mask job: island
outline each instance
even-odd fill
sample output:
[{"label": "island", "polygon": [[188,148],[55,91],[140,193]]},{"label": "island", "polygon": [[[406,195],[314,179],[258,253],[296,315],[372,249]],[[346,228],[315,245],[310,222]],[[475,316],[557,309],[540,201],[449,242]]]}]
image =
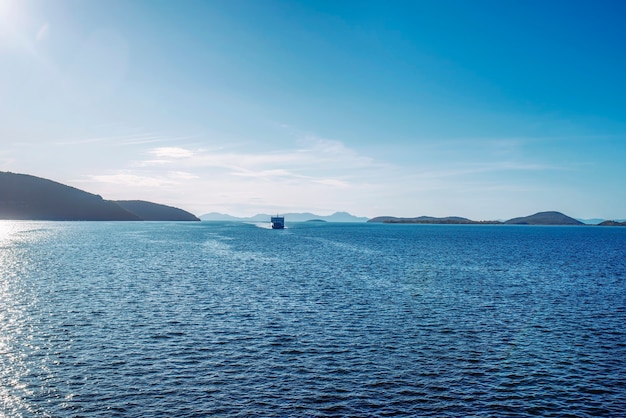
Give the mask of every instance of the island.
[{"label": "island", "polygon": [[582,222],[556,211],[548,211],[544,212],[540,212],[529,216],[514,218],[505,222],[505,224],[528,225],[584,225]]},{"label": "island", "polygon": [[611,220],[607,220],[597,224],[600,226],[626,226],[626,222],[622,222]]},{"label": "island", "polygon": [[[383,216],[372,218],[366,222],[378,223],[401,224],[481,224],[504,225],[543,225],[550,226],[586,225],[582,222],[556,211],[545,211],[536,213],[530,216],[514,218],[506,221],[476,221],[461,217],[453,216],[440,218],[427,216],[423,216],[411,218],[399,218],[391,216]],[[598,226],[626,226],[626,222],[605,221],[598,224]]]},{"label": "island", "polygon": [[502,222],[496,221],[475,221],[462,217],[454,216],[439,218],[437,217],[423,216],[411,218],[399,218],[391,216],[383,216],[369,219],[367,222],[377,223],[412,224],[499,224]]},{"label": "island", "polygon": [[64,221],[200,221],[196,216],[181,209],[154,203],[142,201],[118,201],[106,200],[97,195],[47,179],[25,174],[19,174],[8,172],[0,172],[0,220],[39,220]]}]

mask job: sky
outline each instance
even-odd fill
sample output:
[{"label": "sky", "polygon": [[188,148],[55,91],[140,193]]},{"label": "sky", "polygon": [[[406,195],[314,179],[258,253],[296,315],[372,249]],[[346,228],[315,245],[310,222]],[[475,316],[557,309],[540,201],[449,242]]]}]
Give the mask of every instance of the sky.
[{"label": "sky", "polygon": [[200,215],[211,211],[246,217],[259,213],[312,212],[323,216],[342,210],[358,216],[464,216],[475,220],[506,219],[552,209],[580,218],[626,219],[626,1],[444,0],[422,1],[280,1],[0,0],[0,170],[41,176],[113,199],[140,199],[176,206]]}]

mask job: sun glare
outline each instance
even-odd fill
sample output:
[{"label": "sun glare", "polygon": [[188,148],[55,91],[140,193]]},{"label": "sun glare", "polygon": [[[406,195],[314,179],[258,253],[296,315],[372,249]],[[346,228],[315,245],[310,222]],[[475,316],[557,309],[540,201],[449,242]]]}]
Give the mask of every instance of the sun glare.
[{"label": "sun glare", "polygon": [[17,226],[15,221],[5,220],[0,220],[0,244],[8,241],[11,236],[16,232]]},{"label": "sun glare", "polygon": [[0,0],[0,22],[2,22],[3,26],[9,14],[10,10],[14,7],[14,3],[9,1],[10,0]]},{"label": "sun glare", "polygon": [[17,25],[18,16],[17,9],[17,5],[14,1],[10,0],[0,0],[0,42],[3,38],[7,38],[14,32]]},{"label": "sun glare", "polygon": [[0,0],[0,36],[6,36],[15,35],[25,28],[27,25],[30,15],[27,5],[16,0]]}]

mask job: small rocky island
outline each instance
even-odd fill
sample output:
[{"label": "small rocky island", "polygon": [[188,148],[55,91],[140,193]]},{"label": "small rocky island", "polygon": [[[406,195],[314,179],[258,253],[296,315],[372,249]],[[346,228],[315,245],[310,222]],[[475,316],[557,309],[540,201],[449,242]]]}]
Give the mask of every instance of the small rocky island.
[{"label": "small rocky island", "polygon": [[41,220],[64,221],[200,221],[196,216],[181,209],[155,203],[137,200],[127,201],[116,201],[106,200],[99,196],[50,180],[30,175],[5,172],[0,172],[0,219],[7,220]]},{"label": "small rocky island", "polygon": [[626,222],[620,222],[612,220],[607,220],[597,224],[600,226],[626,226]]}]

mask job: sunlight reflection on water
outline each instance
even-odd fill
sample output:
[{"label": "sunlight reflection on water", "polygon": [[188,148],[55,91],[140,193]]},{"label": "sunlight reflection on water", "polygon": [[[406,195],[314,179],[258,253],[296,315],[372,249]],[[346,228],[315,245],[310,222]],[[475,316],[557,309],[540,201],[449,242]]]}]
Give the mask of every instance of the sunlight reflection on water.
[{"label": "sunlight reflection on water", "polygon": [[0,410],[11,416],[21,416],[25,413],[40,415],[46,415],[45,411],[38,407],[31,405],[27,400],[40,398],[43,391],[49,396],[54,395],[55,389],[51,387],[43,388],[32,384],[33,377],[52,377],[49,354],[36,339],[34,333],[40,331],[37,327],[42,319],[31,317],[32,311],[38,311],[41,304],[40,295],[34,291],[30,281],[46,273],[45,267],[38,275],[33,275],[33,271],[42,268],[40,260],[34,261],[38,246],[43,245],[55,235],[59,229],[59,224],[47,222],[13,221],[1,220],[0,225],[0,405]]},{"label": "sunlight reflection on water", "polygon": [[19,279],[24,261],[23,254],[15,243],[20,238],[19,233],[28,229],[28,224],[22,222],[6,221],[0,221],[0,406],[0,410],[13,414],[28,410],[28,406],[22,400],[30,395],[23,378],[28,372],[28,368],[24,361],[24,353],[19,346],[21,341],[28,340],[28,336],[24,335],[24,308],[20,292],[24,291],[20,286]]}]

